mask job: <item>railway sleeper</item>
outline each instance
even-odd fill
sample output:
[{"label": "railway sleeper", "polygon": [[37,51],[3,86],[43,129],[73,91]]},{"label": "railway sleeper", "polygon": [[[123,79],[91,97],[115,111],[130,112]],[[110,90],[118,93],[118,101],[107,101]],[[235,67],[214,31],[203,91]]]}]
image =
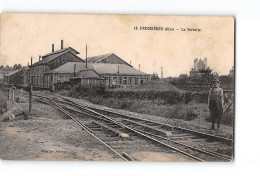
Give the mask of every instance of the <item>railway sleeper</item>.
[{"label": "railway sleeper", "polygon": [[98,122],[94,120],[92,120],[92,123],[96,124],[102,127],[103,128],[104,128],[112,132],[113,133],[117,134],[119,137],[124,138],[129,138],[129,135],[126,133],[120,131],[105,124],[100,122]]},{"label": "railway sleeper", "polygon": [[122,119],[122,121],[128,122],[142,127],[153,131],[160,134],[168,137],[172,136],[172,133],[169,131],[167,131],[161,130],[152,126],[151,126],[141,123],[126,119]]}]

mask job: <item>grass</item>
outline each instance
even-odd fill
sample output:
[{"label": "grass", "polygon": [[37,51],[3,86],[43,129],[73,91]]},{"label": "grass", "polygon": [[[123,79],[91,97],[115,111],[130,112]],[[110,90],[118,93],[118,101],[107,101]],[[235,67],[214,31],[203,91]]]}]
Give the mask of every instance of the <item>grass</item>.
[{"label": "grass", "polygon": [[1,90],[0,92],[0,114],[3,114],[7,109],[7,98],[6,94],[4,94]]},{"label": "grass", "polygon": [[174,104],[167,104],[162,100],[158,99],[154,100],[138,100],[123,98],[124,99],[111,98],[107,98],[105,99],[97,96],[93,98],[85,98],[88,100],[92,102],[92,103],[99,104],[113,108],[126,110],[141,113],[153,115],[161,116],[174,119],[182,119],[188,121],[190,121],[198,117],[203,117],[208,116],[209,112],[208,112],[206,104],[190,103],[186,104],[182,103]]},{"label": "grass", "polygon": [[[58,92],[64,95],[70,96],[76,98],[85,99],[95,104],[103,105],[109,107],[117,109],[121,109],[134,112],[153,115],[160,116],[173,119],[181,119],[187,121],[191,121],[196,119],[200,119],[210,121],[210,116],[209,109],[207,105],[207,93],[178,92],[170,90],[162,91],[151,90],[147,89],[143,91],[139,91],[123,90],[125,91],[115,90],[116,91],[110,90],[108,91],[101,87],[92,88],[84,86],[78,85],[68,89],[63,89]],[[233,116],[230,116],[222,120],[224,124],[231,125],[233,121]]]}]

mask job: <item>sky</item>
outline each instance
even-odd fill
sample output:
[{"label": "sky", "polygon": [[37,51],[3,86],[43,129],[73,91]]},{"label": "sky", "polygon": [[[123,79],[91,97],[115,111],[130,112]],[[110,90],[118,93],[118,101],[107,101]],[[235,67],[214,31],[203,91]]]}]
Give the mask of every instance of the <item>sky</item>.
[{"label": "sky", "polygon": [[[88,57],[106,54],[113,53],[132,65],[138,69],[139,63],[141,67],[141,71],[151,74],[155,72],[160,75],[160,67],[163,67],[164,73],[164,77],[175,77],[181,74],[188,74],[194,64],[194,58],[207,58],[208,66],[220,75],[226,75],[234,65],[234,21],[233,17],[177,16],[115,15],[98,15],[76,14],[40,14],[6,13],[1,15],[0,42],[0,65],[11,65],[18,64],[27,65],[32,55],[33,63],[39,60],[39,55],[44,55],[51,52],[53,43],[56,50],[60,49],[60,41],[64,39],[64,47],[72,47],[81,53],[78,56],[84,59],[86,58],[85,46],[88,45]],[[147,27],[156,27],[164,29],[162,30],[139,30]],[[187,28],[196,29],[200,29],[200,31],[188,31]],[[174,28],[174,31],[166,31],[167,28]],[[133,29],[137,27],[138,30]]]}]

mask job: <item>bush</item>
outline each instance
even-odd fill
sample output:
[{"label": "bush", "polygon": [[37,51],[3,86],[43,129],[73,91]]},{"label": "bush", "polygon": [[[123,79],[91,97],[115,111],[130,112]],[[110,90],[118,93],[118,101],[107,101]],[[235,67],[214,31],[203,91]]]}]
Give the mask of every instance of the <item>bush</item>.
[{"label": "bush", "polygon": [[174,92],[163,92],[161,97],[159,98],[163,98],[161,99],[165,100],[165,104],[174,105],[172,104],[182,103],[183,101],[183,99],[182,94]]},{"label": "bush", "polygon": [[186,112],[184,120],[189,121],[190,121],[194,119],[198,116],[193,109],[187,109]]},{"label": "bush", "polygon": [[0,114],[3,114],[7,108],[7,105],[6,100],[1,97],[0,100]]},{"label": "bush", "polygon": [[193,97],[192,99],[192,93],[190,92],[185,92],[184,97],[184,103],[187,104],[192,101]]}]

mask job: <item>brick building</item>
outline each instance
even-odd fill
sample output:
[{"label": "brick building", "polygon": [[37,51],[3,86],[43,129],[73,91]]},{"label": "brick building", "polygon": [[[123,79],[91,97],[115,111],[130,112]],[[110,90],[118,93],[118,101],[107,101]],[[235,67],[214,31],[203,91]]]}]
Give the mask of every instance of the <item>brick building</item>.
[{"label": "brick building", "polygon": [[[66,48],[63,48],[63,40],[61,40],[61,49],[56,51],[54,51],[54,44],[52,44],[52,52],[45,55],[41,57],[39,57],[39,61],[29,66],[29,79],[31,80],[34,87],[45,88],[50,88],[52,84],[52,83],[56,81],[56,76],[55,78],[53,74],[49,74],[50,71],[55,69],[60,66],[68,62],[84,62],[84,60],[83,60],[76,55],[80,53],[74,49],[70,47]],[[32,64],[32,59],[31,62]]]}]

